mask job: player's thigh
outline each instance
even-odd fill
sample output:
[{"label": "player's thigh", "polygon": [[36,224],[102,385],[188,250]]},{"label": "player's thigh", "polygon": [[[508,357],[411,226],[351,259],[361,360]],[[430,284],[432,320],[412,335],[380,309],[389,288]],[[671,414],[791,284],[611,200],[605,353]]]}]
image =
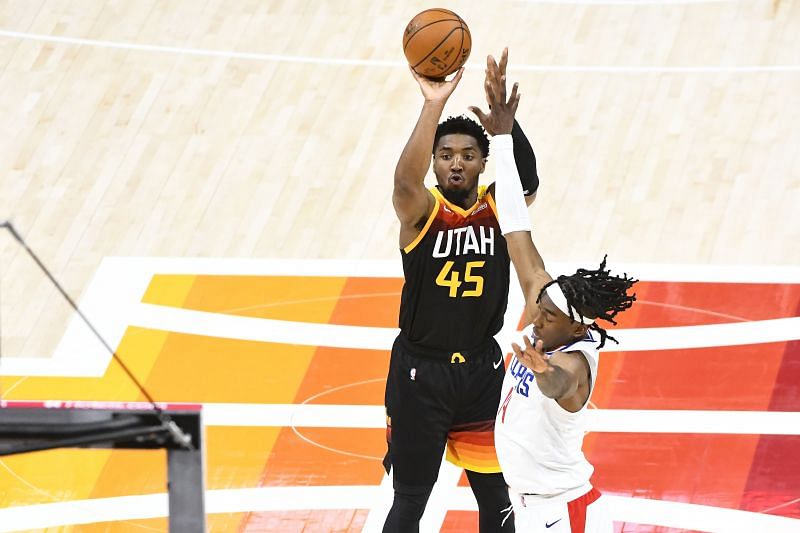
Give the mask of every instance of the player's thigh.
[{"label": "player's thigh", "polygon": [[492,343],[488,352],[477,362],[470,367],[468,379],[464,381],[460,393],[459,409],[456,415],[455,424],[458,425],[495,419],[499,405],[505,371],[502,351],[496,343]]},{"label": "player's thigh", "polygon": [[515,501],[512,494],[512,503],[514,507],[514,513],[515,529],[517,533],[572,533],[568,510],[566,503],[541,503],[524,505],[519,501]]},{"label": "player's thigh", "polygon": [[433,484],[436,479],[443,453],[448,431],[452,423],[456,401],[452,379],[447,364],[416,357],[394,346],[386,391],[386,401],[389,447],[389,459],[392,465],[395,480],[408,485]]},{"label": "player's thigh", "polygon": [[517,533],[613,533],[613,524],[606,506],[607,500],[601,496],[588,505],[584,504],[585,497],[572,502],[544,502],[535,500],[529,501],[526,506],[519,498],[512,493],[511,497],[515,513],[515,525]]},{"label": "player's thigh", "polygon": [[585,533],[613,533],[613,520],[608,499],[602,496],[595,501],[587,506],[586,511]]}]

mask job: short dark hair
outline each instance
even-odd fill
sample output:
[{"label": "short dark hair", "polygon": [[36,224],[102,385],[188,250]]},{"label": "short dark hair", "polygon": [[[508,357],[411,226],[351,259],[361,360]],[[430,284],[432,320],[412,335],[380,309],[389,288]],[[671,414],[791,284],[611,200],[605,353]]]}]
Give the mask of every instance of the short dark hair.
[{"label": "short dark hair", "polygon": [[471,136],[475,139],[482,154],[483,159],[489,157],[489,139],[484,129],[480,124],[466,116],[462,115],[455,117],[451,116],[437,126],[432,151],[435,155],[435,149],[441,137],[446,135],[455,134],[463,134]]},{"label": "short dark hair", "polygon": [[[629,309],[636,299],[636,294],[627,295],[627,291],[638,281],[623,274],[623,276],[613,276],[606,268],[606,255],[597,270],[590,270],[579,268],[576,273],[569,276],[561,276],[545,285],[540,292],[537,299],[537,304],[547,288],[557,282],[567,300],[570,319],[575,320],[573,310],[582,317],[590,319],[601,319],[616,325],[614,318],[619,312]],[[618,342],[595,322],[588,327],[600,334],[600,348],[604,346],[606,338]]]}]

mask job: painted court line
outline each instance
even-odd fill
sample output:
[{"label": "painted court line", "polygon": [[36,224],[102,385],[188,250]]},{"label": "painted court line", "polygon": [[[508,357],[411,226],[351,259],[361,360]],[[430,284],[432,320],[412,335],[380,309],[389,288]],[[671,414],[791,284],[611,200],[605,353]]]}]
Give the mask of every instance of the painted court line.
[{"label": "painted court line", "polygon": [[[395,328],[372,327],[299,322],[230,315],[147,304],[141,304],[131,308],[130,325],[151,329],[222,338],[313,346],[382,350],[390,349],[399,330]],[[653,328],[613,329],[613,336],[619,340],[619,344],[609,343],[604,348],[604,352],[625,351],[642,351],[729,346],[790,341],[800,339],[800,317],[785,318],[733,323]]]},{"label": "painted court line", "polygon": [[[292,259],[236,258],[105,257],[97,271],[109,271],[121,276],[132,276],[164,274],[213,275],[266,275],[304,276],[377,277],[388,277],[401,278],[403,274],[399,253],[396,260]],[[750,265],[702,265],[659,263],[627,263],[615,262],[609,265],[614,273],[628,272],[638,279],[648,281],[681,282],[747,283],[800,283],[800,267],[794,266]],[[547,261],[547,271],[554,275],[573,273],[578,267],[595,267],[600,260],[589,259],[581,261]],[[104,288],[114,290],[113,284],[109,284]],[[115,277],[118,283],[125,278]]]},{"label": "painted court line", "polygon": [[645,6],[685,5],[711,4],[734,3],[736,0],[522,0],[526,3],[536,4],[571,5],[615,6],[628,6],[632,7]]},{"label": "painted court line", "polygon": [[[768,531],[772,533],[796,532],[800,526],[800,520],[778,516],[692,504],[608,495],[607,501],[612,518],[619,521],[705,531],[719,531],[722,525],[726,532],[739,532]],[[371,508],[379,495],[378,486],[309,486],[303,487],[272,487],[243,489],[206,490],[206,509],[208,514],[269,511],[359,509]],[[71,501],[0,509],[0,532],[101,522],[165,517],[167,513],[167,494],[162,493],[145,495]],[[449,510],[474,511],[478,508],[468,487],[455,487],[448,491],[442,504]]]},{"label": "painted court line", "polygon": [[[165,53],[182,55],[234,59],[243,59],[272,62],[327,65],[406,68],[407,64],[402,61],[301,56],[182,47],[58,36],[8,30],[0,30],[0,37],[42,42],[103,48]],[[515,65],[512,70],[544,72],[624,73],[683,73],[688,74],[743,73],[765,73],[800,72],[800,65],[750,65],[664,66],[603,66],[581,65]],[[486,66],[476,63],[468,63],[467,68],[473,70],[483,70]]]},{"label": "painted court line", "polygon": [[[595,432],[742,434],[800,435],[800,412],[768,411],[641,410],[625,409],[589,409],[587,413],[587,430]],[[231,404],[209,403],[203,405],[202,418],[206,426],[298,427],[357,428],[385,429],[385,414],[383,405],[280,404]]]}]

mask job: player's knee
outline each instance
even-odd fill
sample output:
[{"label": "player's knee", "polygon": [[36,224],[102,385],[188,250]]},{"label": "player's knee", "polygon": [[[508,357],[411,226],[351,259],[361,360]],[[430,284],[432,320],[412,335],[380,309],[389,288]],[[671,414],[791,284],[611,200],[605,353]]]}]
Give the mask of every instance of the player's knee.
[{"label": "player's knee", "polygon": [[433,486],[418,486],[404,485],[395,483],[394,500],[383,529],[384,533],[417,531],[419,522],[424,512],[427,502],[432,490]]},{"label": "player's knee", "polygon": [[401,486],[395,486],[395,491],[394,502],[399,504],[403,509],[409,513],[418,514],[418,520],[422,516],[428,500],[433,488],[432,486]]},{"label": "player's knee", "polygon": [[479,521],[481,533],[510,533],[515,530],[514,519],[507,486],[502,474],[483,474],[467,471],[467,476],[479,506]]},{"label": "player's knee", "polygon": [[491,474],[484,474],[467,471],[467,476],[471,487],[480,507],[494,507],[504,509],[510,504],[507,485],[501,473]]}]

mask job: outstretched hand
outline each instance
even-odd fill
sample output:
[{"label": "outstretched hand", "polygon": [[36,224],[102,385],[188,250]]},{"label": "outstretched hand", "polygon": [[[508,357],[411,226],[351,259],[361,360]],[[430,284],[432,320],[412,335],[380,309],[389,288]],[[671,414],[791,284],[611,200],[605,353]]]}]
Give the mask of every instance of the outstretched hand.
[{"label": "outstretched hand", "polygon": [[506,70],[508,59],[508,48],[504,48],[501,56],[499,65],[493,56],[489,55],[487,59],[486,75],[484,84],[486,99],[490,112],[485,113],[475,105],[468,108],[476,115],[486,131],[491,135],[511,133],[513,127],[514,117],[519,102],[520,96],[517,92],[518,84],[514,84],[511,93],[507,100],[506,81]]},{"label": "outstretched hand", "polygon": [[420,75],[415,72],[411,66],[409,66],[410,71],[420,86],[423,95],[426,101],[439,102],[446,101],[455,89],[461,79],[464,71],[463,67],[459,69],[451,80],[434,80]]},{"label": "outstretched hand", "polygon": [[515,343],[512,343],[512,347],[517,358],[525,367],[536,373],[540,374],[548,371],[551,366],[547,359],[548,357],[543,350],[543,342],[537,339],[534,346],[526,335],[524,338],[525,350]]}]

